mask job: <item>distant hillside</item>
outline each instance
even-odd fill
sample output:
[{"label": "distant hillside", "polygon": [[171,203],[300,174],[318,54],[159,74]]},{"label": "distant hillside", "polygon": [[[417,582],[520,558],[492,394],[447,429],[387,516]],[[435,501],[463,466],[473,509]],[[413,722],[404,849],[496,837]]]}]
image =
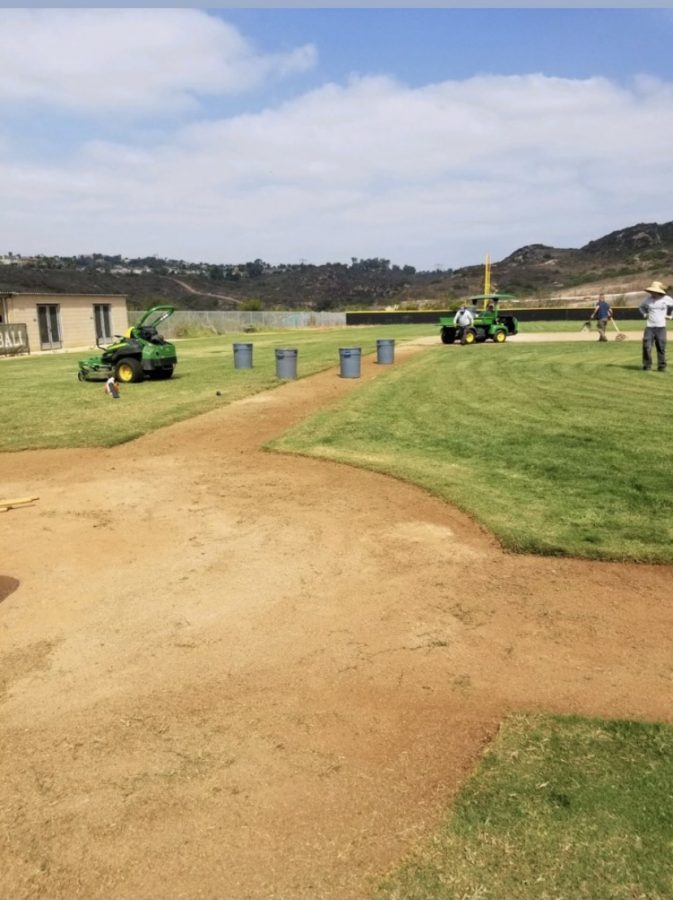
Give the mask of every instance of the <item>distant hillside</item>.
[{"label": "distant hillside", "polygon": [[[418,272],[413,267],[393,265],[386,259],[353,259],[350,264],[332,263],[321,265],[297,264],[270,266],[261,260],[233,265],[217,265],[151,258],[128,260],[96,254],[84,257],[0,257],[0,291],[24,291],[52,293],[126,293],[131,308],[144,308],[156,302],[169,302],[182,309],[275,309],[282,308],[345,309],[393,306],[441,306],[481,291],[483,283],[482,265],[446,271]],[[640,289],[653,277],[666,283],[673,272],[673,221],[665,224],[640,224],[608,234],[577,249],[561,249],[539,244],[529,245],[492,264],[493,288],[516,295],[518,299],[548,302],[553,298],[592,296],[601,290],[614,294]]]}]

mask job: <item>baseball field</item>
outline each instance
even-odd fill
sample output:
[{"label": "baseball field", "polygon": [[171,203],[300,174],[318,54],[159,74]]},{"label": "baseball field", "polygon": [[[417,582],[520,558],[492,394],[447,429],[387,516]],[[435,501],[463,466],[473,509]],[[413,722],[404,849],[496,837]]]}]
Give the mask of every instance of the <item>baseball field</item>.
[{"label": "baseball field", "polygon": [[[2,496],[37,498],[0,515],[0,582],[1,896],[11,898],[504,898],[666,898],[673,895],[673,703],[673,488],[667,426],[671,374],[640,371],[638,337],[600,345],[588,334],[520,334],[502,346],[443,347],[431,326],[239,335],[180,342],[174,379],[123,386],[119,402],[103,396],[102,385],[76,382],[76,354],[0,361],[5,418],[0,459]],[[282,383],[275,377],[273,348],[297,346],[299,379]],[[339,377],[338,347],[362,346],[361,378]],[[253,341],[254,369],[234,370],[230,342]],[[396,338],[395,365],[377,365],[373,350],[377,337]]]}]

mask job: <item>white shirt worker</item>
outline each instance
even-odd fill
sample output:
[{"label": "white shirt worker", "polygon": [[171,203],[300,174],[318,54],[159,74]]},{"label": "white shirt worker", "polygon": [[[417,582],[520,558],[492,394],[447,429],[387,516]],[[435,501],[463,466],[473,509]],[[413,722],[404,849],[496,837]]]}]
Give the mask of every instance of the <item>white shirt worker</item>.
[{"label": "white shirt worker", "polygon": [[467,308],[461,307],[454,316],[454,324],[461,327],[464,327],[472,325],[474,317],[471,311]]},{"label": "white shirt worker", "polygon": [[671,310],[673,309],[673,298],[666,294],[663,295],[651,296],[640,305],[639,309],[643,316],[647,318],[646,325],[648,327],[657,328],[666,327],[666,319],[670,317]]}]

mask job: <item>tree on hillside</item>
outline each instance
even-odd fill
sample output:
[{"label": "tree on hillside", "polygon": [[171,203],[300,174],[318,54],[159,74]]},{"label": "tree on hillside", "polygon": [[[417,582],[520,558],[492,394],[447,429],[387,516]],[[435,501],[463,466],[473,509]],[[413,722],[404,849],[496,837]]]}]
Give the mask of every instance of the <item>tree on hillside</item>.
[{"label": "tree on hillside", "polygon": [[269,267],[262,259],[255,259],[254,261],[245,263],[245,270],[249,278],[254,278],[262,276]]}]

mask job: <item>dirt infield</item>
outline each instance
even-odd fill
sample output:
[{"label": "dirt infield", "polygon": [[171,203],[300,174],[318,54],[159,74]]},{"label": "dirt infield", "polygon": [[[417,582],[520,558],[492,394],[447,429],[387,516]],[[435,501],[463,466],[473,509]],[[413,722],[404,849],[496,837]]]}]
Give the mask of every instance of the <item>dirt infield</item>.
[{"label": "dirt infield", "polygon": [[[470,519],[414,487],[345,466],[260,452],[260,444],[382,371],[365,357],[360,382],[329,371],[162,430],[112,450],[40,451],[1,457],[4,495],[40,495],[35,505],[0,514],[1,739],[2,898],[348,898],[365,896],[370,885],[431,827],[509,710],[534,710],[673,720],[673,605],[670,601],[673,568],[523,557],[504,554],[492,537]],[[397,348],[399,363],[423,345],[418,342]]]}]

